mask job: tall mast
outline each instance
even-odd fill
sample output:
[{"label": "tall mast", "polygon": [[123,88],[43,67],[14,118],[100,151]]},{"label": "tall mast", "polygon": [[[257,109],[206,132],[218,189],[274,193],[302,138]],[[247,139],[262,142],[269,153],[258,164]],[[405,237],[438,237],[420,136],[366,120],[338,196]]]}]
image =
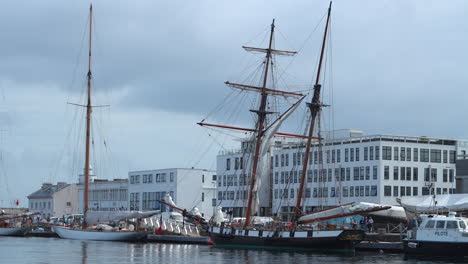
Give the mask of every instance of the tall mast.
[{"label": "tall mast", "polygon": [[261,93],[260,105],[258,110],[252,112],[256,112],[258,116],[257,127],[255,151],[252,172],[250,185],[249,190],[249,195],[246,216],[245,227],[247,227],[250,223],[252,211],[253,191],[256,180],[257,169],[258,163],[259,158],[260,146],[262,142],[263,130],[267,114],[266,109],[267,99],[268,95],[266,86],[268,77],[269,66],[271,57],[272,45],[274,30],[275,26],[274,24],[275,20],[273,19],[271,26],[271,29],[268,49],[266,51],[266,62],[264,75],[262,88]]},{"label": "tall mast", "polygon": [[328,14],[323,38],[320,56],[314,89],[313,97],[311,102],[308,106],[311,112],[311,117],[308,136],[304,157],[302,173],[301,177],[300,184],[297,196],[297,201],[295,209],[293,222],[296,223],[300,216],[301,212],[301,205],[302,197],[306,176],[309,157],[310,148],[314,130],[316,118],[322,107],[320,100],[320,96],[321,84],[319,84],[322,65],[327,36],[330,17],[331,12],[331,8],[332,2],[330,2],[328,10]]},{"label": "tall mast", "polygon": [[90,170],[89,172],[90,164],[90,137],[91,115],[92,111],[91,100],[91,81],[92,77],[91,68],[91,63],[92,33],[92,3],[90,6],[89,37],[89,47],[88,62],[87,85],[87,100],[86,111],[87,109],[86,116],[86,137],[85,164],[84,173],[85,177],[84,190],[84,214],[85,216],[89,208],[89,176]]}]

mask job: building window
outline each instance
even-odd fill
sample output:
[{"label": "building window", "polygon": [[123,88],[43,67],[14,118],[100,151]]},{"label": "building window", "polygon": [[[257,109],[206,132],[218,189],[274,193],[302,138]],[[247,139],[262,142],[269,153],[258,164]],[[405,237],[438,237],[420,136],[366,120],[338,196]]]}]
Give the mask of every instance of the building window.
[{"label": "building window", "polygon": [[441,163],[441,150],[433,149],[431,149],[430,152],[430,158],[431,162],[436,163]]},{"label": "building window", "polygon": [[383,146],[382,149],[382,159],[385,160],[391,160],[391,147],[389,146]]},{"label": "building window", "polygon": [[360,194],[361,197],[364,196],[364,186],[359,186]]},{"label": "building window", "polygon": [[375,148],[375,160],[379,160],[380,158],[380,151],[379,153],[380,148],[381,147],[377,146]]},{"label": "building window", "polygon": [[234,169],[237,170],[239,169],[239,158],[236,157],[235,160]]},{"label": "building window", "polygon": [[356,148],[356,159],[354,160],[359,161],[360,159],[360,152],[359,148]]},{"label": "building window", "polygon": [[364,155],[363,160],[366,161],[368,160],[368,147],[364,147]]},{"label": "building window", "polygon": [[66,206],[69,207],[71,206],[71,202],[66,202]]},{"label": "building window", "polygon": [[349,195],[348,187],[343,187],[343,197],[348,197]]},{"label": "building window", "polygon": [[373,160],[374,158],[374,150],[373,152],[374,148],[375,147],[370,146],[372,147],[369,147],[369,160]]},{"label": "building window", "polygon": [[389,166],[384,166],[384,180],[389,180]]},{"label": "building window", "polygon": [[437,170],[436,168],[432,168],[431,171],[431,181],[433,182],[437,182]]},{"label": "building window", "polygon": [[366,180],[370,180],[370,166],[366,166],[365,169],[365,178]]},{"label": "building window", "polygon": [[337,163],[340,163],[341,161],[341,150],[339,149],[337,150],[337,154],[336,159]]},{"label": "building window", "polygon": [[157,173],[155,176],[156,179],[154,180],[157,182],[161,182],[161,174]]},{"label": "building window", "polygon": [[411,169],[412,168],[408,167],[406,169],[406,180],[409,181],[411,180]]},{"label": "building window", "polygon": [[399,189],[398,186],[393,186],[393,196],[395,197],[399,196],[398,193],[399,193]]},{"label": "building window", "polygon": [[[172,172],[170,172],[170,182],[173,182],[174,180],[174,173]],[[213,175],[213,180],[216,180],[216,175]]]},{"label": "building window", "polygon": [[353,162],[354,160],[354,148],[351,148],[350,151],[350,162]]},{"label": "building window", "polygon": [[405,196],[405,188],[406,187],[402,186],[400,188],[400,196]]},{"label": "building window", "polygon": [[413,181],[418,181],[418,169],[419,168],[415,167],[413,169]]},{"label": "building window", "polygon": [[162,173],[161,176],[161,182],[166,182],[166,173]]},{"label": "building window", "polygon": [[424,168],[424,181],[429,182],[430,180],[430,171],[429,171],[430,169],[428,168]]},{"label": "building window", "polygon": [[228,159],[230,158],[226,159],[226,170],[230,170],[230,159]]},{"label": "building window", "polygon": [[152,174],[148,174],[147,178],[148,182],[148,183],[152,183],[153,181],[153,175]]},{"label": "building window", "polygon": [[418,148],[414,148],[413,151],[413,160],[414,162],[418,162]]},{"label": "building window", "polygon": [[420,149],[420,155],[421,153],[420,160],[422,162],[429,162],[429,149]]},{"label": "building window", "polygon": [[450,163],[454,164],[456,160],[456,151],[451,151],[449,152],[450,154],[449,161]]},{"label": "building window", "polygon": [[350,189],[350,197],[353,197],[354,195],[354,186],[351,186]]},{"label": "building window", "polygon": [[278,159],[278,155],[275,155],[275,167],[278,167],[279,163]]},{"label": "building window", "polygon": [[375,185],[371,186],[371,196],[377,196],[377,187],[378,186]]},{"label": "building window", "polygon": [[358,181],[359,179],[359,167],[354,167],[353,170],[353,179],[354,181]]},{"label": "building window", "polygon": [[406,159],[406,153],[405,149],[406,149],[405,147],[401,147],[400,152],[400,159],[401,161],[405,161]]},{"label": "building window", "polygon": [[443,163],[447,163],[448,161],[448,151],[447,150],[443,150]]},{"label": "building window", "polygon": [[406,175],[405,171],[406,173],[405,167],[400,167],[400,180],[404,180],[406,179],[405,175]]},{"label": "building window", "polygon": [[364,180],[364,167],[360,167],[360,175],[359,179],[362,180]]},{"label": "building window", "polygon": [[398,180],[399,178],[398,174],[399,176],[399,171],[398,166],[394,166],[394,174],[393,178],[394,180]]},{"label": "building window", "polygon": [[443,182],[448,182],[448,170],[447,169],[443,169]]},{"label": "building window", "polygon": [[418,196],[418,187],[413,187],[413,196]]},{"label": "building window", "polygon": [[346,148],[345,151],[345,162],[348,162],[349,160],[349,149]]},{"label": "building window", "polygon": [[351,175],[351,169],[350,168],[346,168],[346,181],[350,181]]},{"label": "building window", "polygon": [[422,195],[429,195],[430,193],[429,188],[427,187],[422,187]]},{"label": "building window", "polygon": [[411,148],[406,148],[406,161],[411,161]]},{"label": "building window", "polygon": [[451,169],[449,171],[449,182],[454,182],[454,171],[455,170]]},{"label": "building window", "polygon": [[385,187],[384,185],[384,196],[391,196],[391,186],[386,185]]},{"label": "building window", "polygon": [[134,175],[130,176],[130,184],[134,184],[134,176],[132,176]]},{"label": "building window", "polygon": [[370,186],[365,186],[365,196],[369,196],[370,194]]},{"label": "building window", "polygon": [[400,160],[399,159],[398,150],[400,149],[398,147],[394,147],[394,154],[393,159],[396,161]]},{"label": "building window", "polygon": [[373,179],[376,180],[378,179],[378,167],[377,166],[373,166]]}]

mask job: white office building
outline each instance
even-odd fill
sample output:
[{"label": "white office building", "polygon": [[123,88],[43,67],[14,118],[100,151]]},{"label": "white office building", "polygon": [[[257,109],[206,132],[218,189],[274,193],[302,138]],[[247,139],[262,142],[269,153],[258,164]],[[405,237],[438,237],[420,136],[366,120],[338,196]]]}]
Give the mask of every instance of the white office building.
[{"label": "white office building", "polygon": [[[416,196],[434,194],[453,193],[456,187],[455,174],[455,161],[458,156],[463,156],[468,148],[467,142],[461,140],[385,135],[364,136],[361,130],[342,130],[331,133],[322,133],[328,140],[322,141],[322,146],[313,145],[311,149],[302,204],[305,211],[310,212],[319,208],[361,201],[392,205],[396,204],[396,198],[403,196]],[[276,142],[272,154],[272,162],[271,185],[262,185],[266,192],[271,189],[270,200],[265,196],[264,206],[271,200],[272,215],[277,215],[285,219],[289,219],[295,206],[302,169],[302,165],[305,146],[305,142],[291,141],[289,142]],[[218,199],[224,199],[219,203],[229,205],[233,204],[240,205],[246,205],[246,196],[231,195],[224,197],[225,185],[231,185],[231,192],[242,191],[246,189],[244,184],[239,188],[237,183],[230,183],[225,171],[221,170],[218,174]],[[225,166],[226,160],[239,158],[243,154],[218,155],[218,168]],[[236,180],[236,172],[232,178]]]},{"label": "white office building", "polygon": [[161,205],[158,201],[163,199],[168,192],[177,206],[190,210],[195,207],[199,209],[200,213],[205,217],[211,217],[213,214],[213,201],[216,188],[216,176],[214,171],[198,169],[171,168],[173,169],[146,170],[142,171],[133,171],[129,172],[129,202],[130,210],[168,210],[166,207]]}]

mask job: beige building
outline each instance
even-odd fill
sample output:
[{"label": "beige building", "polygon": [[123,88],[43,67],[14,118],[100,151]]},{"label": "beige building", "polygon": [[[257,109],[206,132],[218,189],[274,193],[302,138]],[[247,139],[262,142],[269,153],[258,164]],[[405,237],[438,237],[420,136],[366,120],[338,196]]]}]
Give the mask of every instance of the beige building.
[{"label": "beige building", "polygon": [[78,212],[78,188],[77,184],[68,184],[64,182],[59,182],[55,185],[48,183],[44,183],[40,189],[28,196],[29,212],[37,212],[41,213],[43,217],[60,217],[64,215],[77,214]]}]

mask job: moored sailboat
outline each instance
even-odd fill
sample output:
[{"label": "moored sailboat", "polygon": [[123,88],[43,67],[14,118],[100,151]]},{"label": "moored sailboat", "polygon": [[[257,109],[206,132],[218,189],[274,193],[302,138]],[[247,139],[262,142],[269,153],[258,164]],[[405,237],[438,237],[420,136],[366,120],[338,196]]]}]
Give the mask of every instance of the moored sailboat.
[{"label": "moored sailboat", "polygon": [[73,104],[86,108],[86,129],[84,179],[84,209],[83,207],[84,220],[78,228],[71,227],[53,226],[53,229],[60,238],[70,239],[87,240],[114,241],[133,241],[145,238],[148,232],[144,231],[138,231],[138,225],[136,226],[137,231],[132,230],[136,227],[125,229],[113,228],[108,226],[94,227],[88,225],[94,224],[96,220],[103,221],[118,221],[131,218],[143,218],[148,217],[159,212],[142,213],[136,212],[89,212],[89,202],[90,162],[90,151],[91,117],[93,105],[91,103],[91,81],[92,77],[91,68],[92,27],[92,5],[90,6],[89,37],[89,53],[88,62],[87,85],[87,101],[86,105]]},{"label": "moored sailboat", "polygon": [[311,114],[308,135],[300,137],[307,140],[299,189],[297,193],[297,200],[292,227],[283,228],[282,223],[277,223],[276,229],[269,228],[259,229],[252,226],[252,219],[256,213],[259,202],[259,187],[263,179],[269,175],[269,164],[270,156],[267,155],[274,135],[283,135],[294,136],[290,134],[286,134],[277,132],[282,123],[297,107],[306,96],[298,95],[302,97],[276,120],[267,127],[266,122],[267,114],[271,113],[266,110],[268,96],[280,95],[284,96],[295,94],[266,87],[270,63],[272,55],[288,55],[295,54],[295,52],[277,50],[272,48],[272,42],[275,26],[273,21],[271,28],[269,45],[267,49],[243,47],[248,50],[266,53],[263,74],[263,85],[259,87],[227,82],[228,85],[235,88],[258,92],[262,95],[258,110],[251,110],[257,114],[256,129],[245,129],[201,123],[200,125],[242,130],[256,133],[254,137],[253,157],[246,213],[244,225],[239,228],[222,224],[209,226],[209,234],[215,246],[220,247],[230,247],[297,250],[310,250],[346,252],[353,251],[355,245],[365,238],[362,230],[345,229],[321,230],[302,225],[300,218],[302,214],[302,200],[311,143],[312,139],[318,139],[313,136],[315,123],[323,105],[320,101],[320,76],[331,11],[331,1],[330,3],[322,45],[312,101],[308,104]]}]

